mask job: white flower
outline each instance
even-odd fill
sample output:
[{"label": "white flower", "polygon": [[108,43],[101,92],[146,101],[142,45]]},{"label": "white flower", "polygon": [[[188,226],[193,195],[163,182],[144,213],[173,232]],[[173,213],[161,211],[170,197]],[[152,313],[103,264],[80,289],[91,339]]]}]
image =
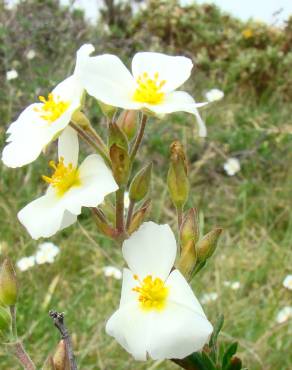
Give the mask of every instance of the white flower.
[{"label": "white flower", "polygon": [[60,252],[60,248],[54,244],[50,242],[44,242],[38,246],[38,251],[37,251],[35,256],[36,262],[37,264],[52,263],[54,262],[55,258],[59,253]]},{"label": "white flower", "polygon": [[113,266],[106,266],[104,267],[103,268],[103,272],[106,277],[112,277],[118,280],[120,280],[122,277],[122,272],[117,268]]},{"label": "white flower", "polygon": [[80,74],[82,82],[88,93],[104,103],[115,107],[119,107],[125,109],[150,111],[157,115],[162,115],[175,112],[182,111],[194,114],[196,116],[199,126],[199,136],[206,136],[206,127],[200,116],[197,108],[207,103],[196,103],[192,96],[183,91],[174,91],[179,87],[189,78],[193,66],[192,61],[188,58],[180,56],[169,56],[161,53],[145,52],[140,52],[135,55],[132,61],[132,73],[127,69],[120,59],[116,56],[108,54],[87,58]]},{"label": "white flower", "polygon": [[83,67],[83,63],[93,49],[93,46],[85,44],[81,47],[77,53],[77,58],[75,70],[73,74],[55,87],[55,88],[48,96],[48,98],[43,97],[39,97],[40,102],[29,105],[20,115],[16,121],[11,124],[7,131],[9,135],[7,139],[8,144],[5,147],[2,154],[2,161],[9,167],[19,167],[27,164],[35,160],[46,146],[59,135],[64,128],[70,123],[71,118],[75,111],[79,109],[84,90],[79,81],[79,72]]},{"label": "white flower", "polygon": [[19,260],[16,264],[20,271],[26,271],[35,265],[35,256],[31,256],[27,257],[24,257]]},{"label": "white flower", "polygon": [[283,323],[287,321],[292,318],[292,307],[290,306],[285,306],[285,307],[281,309],[278,313],[276,317],[276,322],[279,323]]},{"label": "white flower", "polygon": [[292,275],[290,274],[289,276],[288,274],[285,278],[283,282],[283,286],[288,289],[291,290],[292,290]]},{"label": "white flower", "polygon": [[239,289],[241,285],[239,281],[233,281],[235,282],[228,281],[224,281],[224,286],[231,288],[233,290],[237,290]]},{"label": "white flower", "polygon": [[18,72],[14,69],[7,71],[6,74],[6,78],[8,81],[18,78]]},{"label": "white flower", "polygon": [[233,176],[238,172],[239,172],[241,168],[239,160],[236,158],[230,158],[223,164],[224,169],[228,176]]},{"label": "white flower", "polygon": [[183,358],[193,352],[201,349],[207,341],[213,330],[212,326],[206,317],[201,306],[184,277],[178,270],[172,270],[175,261],[177,250],[175,238],[173,233],[168,225],[158,225],[152,222],[146,222],[123,243],[123,255],[129,267],[123,270],[123,283],[119,308],[111,317],[107,323],[106,328],[107,333],[112,336],[130,353],[138,360],[146,360],[149,355],[152,359]]},{"label": "white flower", "polygon": [[127,209],[129,208],[130,203],[129,192],[125,192],[124,195],[124,208]]},{"label": "white flower", "polygon": [[218,298],[218,293],[214,292],[210,292],[212,293],[207,293],[202,296],[200,300],[201,300],[202,304],[211,303],[209,302],[216,301]]},{"label": "white flower", "polygon": [[210,102],[218,101],[222,99],[224,96],[224,92],[216,88],[209,90],[205,95],[207,100]]},{"label": "white flower", "polygon": [[31,49],[26,53],[26,58],[29,60],[31,60],[35,58],[36,54],[35,50]]},{"label": "white flower", "polygon": [[81,212],[81,207],[95,207],[103,202],[105,196],[110,193],[116,191],[118,187],[111,172],[106,165],[101,157],[96,154],[89,155],[78,168],[78,155],[79,149],[77,132],[68,126],[59,137],[58,146],[59,161],[57,165],[54,161],[50,161],[50,166],[55,170],[51,177],[43,176],[43,179],[50,184],[46,192],[46,194],[30,203],[26,206],[17,214],[20,221],[34,239],[42,237],[50,237],[58,231],[73,224]]}]

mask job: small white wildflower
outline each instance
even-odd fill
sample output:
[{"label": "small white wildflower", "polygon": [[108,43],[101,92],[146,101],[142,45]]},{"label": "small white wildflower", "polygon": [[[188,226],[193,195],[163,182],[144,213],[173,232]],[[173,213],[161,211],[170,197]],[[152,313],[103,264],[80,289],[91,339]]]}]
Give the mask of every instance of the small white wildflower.
[{"label": "small white wildflower", "polygon": [[18,78],[18,72],[14,69],[10,70],[6,72],[6,77],[7,81],[8,81]]},{"label": "small white wildflower", "polygon": [[223,167],[228,176],[233,176],[238,172],[239,172],[241,168],[239,160],[236,158],[228,158],[228,160],[224,163]]},{"label": "small white wildflower", "polygon": [[210,102],[218,101],[222,99],[224,96],[224,92],[216,88],[209,90],[205,95],[206,99]]},{"label": "small white wildflower", "polygon": [[44,243],[43,243],[38,246],[38,250],[35,256],[36,262],[37,264],[52,263],[54,262],[55,258],[59,253],[60,252],[60,248],[54,244],[50,242],[46,242]]},{"label": "small white wildflower", "polygon": [[124,208],[127,209],[129,208],[130,203],[129,192],[125,192],[124,195]]},{"label": "small white wildflower", "polygon": [[233,281],[235,282],[229,281],[224,281],[224,286],[231,288],[233,290],[237,290],[239,289],[241,285],[239,281]]},{"label": "small white wildflower", "polygon": [[214,292],[210,292],[212,293],[206,293],[202,296],[200,301],[201,301],[202,304],[211,303],[209,302],[216,301],[218,297],[218,293]]},{"label": "small white wildflower", "polygon": [[22,271],[26,271],[35,265],[35,256],[30,256],[28,257],[24,257],[19,260],[16,264],[19,270]]},{"label": "small white wildflower", "polygon": [[289,276],[288,274],[285,278],[283,282],[283,286],[288,289],[291,290],[292,290],[292,275],[290,274]]},{"label": "small white wildflower", "polygon": [[26,53],[26,58],[29,60],[31,60],[35,58],[36,54],[35,50],[31,49]]},{"label": "small white wildflower", "polygon": [[113,266],[106,266],[104,267],[103,268],[103,272],[106,277],[112,277],[118,280],[120,280],[122,277],[122,272],[117,268]]},{"label": "small white wildflower", "polygon": [[290,306],[285,306],[279,311],[276,317],[276,322],[279,323],[283,323],[287,321],[292,318],[292,307]]}]

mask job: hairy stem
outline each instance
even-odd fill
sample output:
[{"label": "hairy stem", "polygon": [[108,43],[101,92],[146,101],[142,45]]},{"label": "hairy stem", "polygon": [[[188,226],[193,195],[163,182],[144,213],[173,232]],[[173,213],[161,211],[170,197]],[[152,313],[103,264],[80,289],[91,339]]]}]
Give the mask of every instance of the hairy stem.
[{"label": "hairy stem", "polygon": [[101,155],[108,165],[112,164],[111,163],[110,159],[107,152],[103,150],[105,149],[90,135],[79,126],[72,122],[70,122],[70,126],[75,129],[80,137],[88,144],[93,148]]},{"label": "hairy stem", "polygon": [[8,345],[12,352],[22,365],[24,369],[29,370],[36,370],[36,368],[30,357],[25,350],[22,343],[20,341],[16,341],[18,342],[11,343]]},{"label": "hairy stem", "polygon": [[135,206],[135,202],[131,201],[130,202],[127,215],[126,228],[127,229],[129,228],[132,218]]},{"label": "hairy stem", "polygon": [[66,348],[70,365],[70,370],[78,370],[76,361],[74,356],[72,342],[67,327],[65,326],[64,317],[64,313],[59,313],[55,311],[51,311],[50,310],[49,315],[53,320],[54,324],[59,331],[63,340],[65,341]]},{"label": "hairy stem", "polygon": [[124,189],[121,187],[120,189],[116,191],[116,227],[119,233],[123,234],[124,232]]},{"label": "hairy stem", "polygon": [[141,144],[145,129],[147,120],[147,115],[143,114],[142,113],[142,117],[139,131],[137,135],[131,151],[130,156],[131,161],[133,161],[140,146],[140,144]]},{"label": "hairy stem", "polygon": [[10,306],[10,310],[12,325],[12,333],[14,340],[17,340],[17,333],[16,316],[16,306],[14,305],[12,306]]},{"label": "hairy stem", "polygon": [[95,140],[103,151],[104,151],[106,154],[108,150],[106,145],[102,139],[99,135],[94,129],[91,125],[86,128],[86,129],[94,138]]},{"label": "hairy stem", "polygon": [[179,233],[182,224],[183,210],[183,208],[181,207],[177,207],[176,209],[177,213],[177,217],[178,231]]}]

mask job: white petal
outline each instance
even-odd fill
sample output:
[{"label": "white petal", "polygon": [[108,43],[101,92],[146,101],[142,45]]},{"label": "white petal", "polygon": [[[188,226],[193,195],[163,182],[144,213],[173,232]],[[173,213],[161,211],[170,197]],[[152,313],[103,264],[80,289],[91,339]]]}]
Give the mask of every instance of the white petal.
[{"label": "white petal", "polygon": [[150,332],[151,334],[149,340],[148,351],[151,357],[156,360],[175,358],[181,359],[196,351],[201,350],[204,345],[208,340],[213,330],[212,326],[206,318],[189,309],[188,307],[168,302],[166,308],[160,312],[153,311],[150,326]]},{"label": "white petal", "polygon": [[78,162],[79,146],[78,134],[77,133],[74,129],[68,126],[64,130],[60,136],[58,140],[58,155],[59,159],[63,156],[65,165],[72,163],[74,167],[77,167]]},{"label": "white petal", "polygon": [[92,54],[95,49],[93,45],[91,44],[83,44],[78,50],[76,54],[76,64],[74,72],[74,76],[75,74],[78,78],[79,71],[83,69],[81,68],[84,68],[84,62],[85,64],[88,57],[89,59],[90,54]]},{"label": "white petal", "polygon": [[178,270],[171,271],[171,273],[166,282],[166,284],[169,288],[169,293],[168,300],[172,302],[177,304],[184,305],[202,316],[206,318],[205,314],[198,300],[195,296],[190,286],[183,276]]},{"label": "white petal", "polygon": [[152,222],[146,222],[123,243],[123,255],[128,265],[132,272],[138,275],[141,280],[148,275],[153,275],[154,277],[158,277],[165,281],[170,272],[175,260],[177,249],[175,237],[172,231],[168,225],[159,225]]},{"label": "white petal", "polygon": [[145,104],[144,106],[157,114],[165,114],[169,113],[182,111],[183,112],[187,112],[195,115],[199,128],[199,137],[206,137],[207,133],[205,124],[200,115],[197,108],[204,106],[209,103],[196,103],[192,96],[185,92],[181,91],[175,91],[166,95],[164,101],[159,104],[155,105]]},{"label": "white petal", "polygon": [[147,52],[142,52],[135,55],[132,61],[132,70],[133,76],[137,79],[139,75],[144,74],[142,73],[147,72],[150,78],[154,77],[155,73],[158,73],[160,81],[165,80],[166,82],[162,90],[166,92],[169,92],[174,90],[183,84],[190,76],[193,65],[191,59],[185,57],[179,56],[170,56],[163,54],[159,53]]},{"label": "white petal", "polygon": [[127,109],[138,109],[140,104],[133,102],[132,98],[135,88],[135,83],[132,76],[119,58],[113,55],[106,54],[101,56],[91,57],[84,61],[83,67],[79,72],[80,79],[83,85],[89,94],[106,104]]},{"label": "white petal", "polygon": [[70,107],[71,115],[76,111],[74,110],[77,110],[81,104],[81,100],[84,92],[84,89],[79,80],[75,75],[72,75],[67,78],[57,85],[52,91],[53,96],[58,98],[59,100],[67,102],[70,102]]},{"label": "white petal", "polygon": [[[71,217],[69,223],[68,219],[64,220],[64,214],[65,210],[62,205],[58,198],[52,193],[47,193],[47,194],[37,199],[30,203],[26,206],[18,213],[18,217],[20,221],[25,227],[33,239],[37,239],[41,237],[49,237],[55,234],[59,230],[73,223],[73,218]],[[74,221],[77,219],[75,217]]]},{"label": "white petal", "polygon": [[62,198],[62,203],[65,209],[72,213],[77,215],[81,213],[81,207],[95,207],[103,202],[105,196],[117,190],[118,186],[115,181],[111,172],[105,164],[102,158],[98,155],[92,154],[85,159],[79,168],[79,172],[81,185],[76,187],[72,187]]},{"label": "white petal", "polygon": [[111,316],[106,325],[106,333],[113,336],[122,347],[130,353],[131,353],[136,360],[145,361],[149,334],[149,325],[151,318],[151,313],[147,314],[138,308],[137,304],[124,305]]},{"label": "white petal", "polygon": [[133,288],[137,286],[138,285],[137,280],[134,279],[134,274],[129,269],[125,268],[123,271],[123,278],[121,296],[120,303],[120,307],[127,304],[132,303],[137,303],[137,293],[133,291]]}]

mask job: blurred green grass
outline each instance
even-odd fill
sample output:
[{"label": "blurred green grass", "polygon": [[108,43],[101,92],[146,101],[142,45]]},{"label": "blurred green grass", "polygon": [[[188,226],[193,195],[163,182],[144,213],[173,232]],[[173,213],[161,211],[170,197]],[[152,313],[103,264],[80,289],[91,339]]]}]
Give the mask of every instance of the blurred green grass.
[{"label": "blurred green grass", "polygon": [[[22,3],[16,10],[8,11],[0,4],[0,84],[1,141],[3,145],[7,126],[27,104],[35,100],[37,95],[46,93],[72,70],[75,52],[83,42],[94,42],[98,52],[116,52],[126,61],[134,51],[147,49],[181,53],[190,56],[200,56],[198,65],[186,87],[199,101],[210,87],[219,87],[226,92],[225,100],[211,105],[202,112],[210,133],[206,142],[197,139],[195,118],[184,114],[171,115],[161,121],[150,120],[137,167],[146,159],[154,161],[154,176],[151,195],[156,200],[150,218],[158,222],[170,223],[175,230],[175,214],[165,187],[165,182],[169,144],[175,139],[183,140],[188,152],[192,190],[188,206],[199,207],[202,231],[207,231],[218,224],[225,229],[217,254],[192,284],[199,298],[203,293],[217,291],[219,299],[203,306],[213,323],[222,311],[227,318],[220,341],[238,340],[240,354],[248,368],[253,370],[266,369],[288,370],[291,366],[291,323],[277,324],[275,320],[278,311],[285,305],[291,305],[291,293],[282,287],[282,280],[291,270],[292,255],[291,244],[291,138],[288,133],[291,126],[291,75],[276,65],[271,76],[262,76],[261,71],[271,66],[270,47],[282,49],[286,41],[285,36],[263,25],[245,24],[221,14],[216,7],[207,8],[195,6],[187,11],[189,15],[171,2],[150,2],[151,9],[132,17],[125,17],[125,9],[119,7],[114,23],[104,30],[102,24],[95,27],[87,25],[79,11],[73,13],[60,9],[55,1],[42,2],[29,0]],[[19,333],[39,367],[57,343],[58,335],[46,313],[51,308],[66,312],[68,324],[72,332],[80,369],[176,369],[171,363],[136,363],[104,331],[105,321],[118,306],[121,282],[105,278],[101,268],[106,265],[124,266],[119,250],[109,241],[98,235],[89,213],[85,211],[76,224],[50,239],[61,247],[61,253],[54,264],[38,266],[24,273],[18,273],[21,284],[21,292],[18,316]],[[0,242],[8,244],[8,252],[14,261],[35,251],[38,242],[31,240],[16,219],[17,211],[44,190],[45,184],[40,181],[40,176],[47,172],[47,162],[54,151],[53,146],[47,154],[31,165],[15,170],[1,166],[0,191]],[[242,169],[237,176],[227,177],[223,170],[223,162],[232,155],[240,158]],[[100,124],[100,112],[93,99],[88,98],[88,112],[97,130],[104,136],[104,125]],[[0,369],[19,369],[5,352],[3,346],[0,350]],[[259,39],[238,41],[242,30],[248,27],[253,29]],[[212,57],[215,30],[228,24],[224,29],[229,35],[216,39],[217,55]],[[240,61],[247,55],[255,58],[256,71],[247,71],[245,62]],[[17,69],[20,78],[6,82],[5,72],[13,68]],[[241,282],[240,290],[235,291],[223,285],[225,280]],[[28,61],[25,56],[29,49],[36,49],[37,57]],[[57,276],[59,282],[50,297],[49,289]],[[281,66],[289,65],[290,55],[281,58]],[[171,9],[172,23],[166,20]],[[258,61],[259,52],[265,64]],[[276,41],[269,35],[278,34]],[[109,19],[106,11],[103,19]]]}]

